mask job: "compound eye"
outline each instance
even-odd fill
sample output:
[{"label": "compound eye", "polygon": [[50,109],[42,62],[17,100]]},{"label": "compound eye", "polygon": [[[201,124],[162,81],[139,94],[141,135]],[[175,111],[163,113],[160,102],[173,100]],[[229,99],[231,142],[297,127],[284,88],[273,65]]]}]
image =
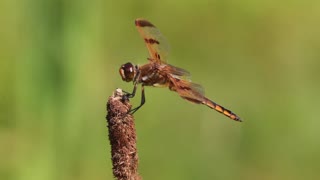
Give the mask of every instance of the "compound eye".
[{"label": "compound eye", "polygon": [[124,64],[120,67],[119,72],[121,76],[123,81],[129,82],[133,80],[135,73],[135,68],[133,64],[131,63],[128,63]]}]

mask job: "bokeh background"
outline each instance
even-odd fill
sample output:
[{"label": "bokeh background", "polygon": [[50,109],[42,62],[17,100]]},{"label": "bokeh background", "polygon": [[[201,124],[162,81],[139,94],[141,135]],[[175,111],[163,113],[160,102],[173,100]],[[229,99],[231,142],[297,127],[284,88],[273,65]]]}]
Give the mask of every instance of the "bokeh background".
[{"label": "bokeh background", "polygon": [[[191,71],[193,81],[203,85],[209,98],[232,110],[244,119],[243,123],[232,121],[207,107],[186,102],[174,93],[162,88],[146,88],[147,104],[135,114],[140,162],[139,171],[144,179],[160,180],[167,179],[177,180],[238,179],[247,180],[320,179],[320,121],[319,117],[320,87],[320,0],[292,1],[249,0],[235,1],[218,0],[178,1],[165,0],[161,1],[59,0],[1,0],[0,5],[0,145],[0,180],[58,180],[113,179],[110,157],[110,148],[105,118],[106,114],[105,105],[108,98],[117,87],[130,91],[133,84],[122,82],[118,72],[119,66],[129,61],[139,64],[147,63],[148,52],[134,25],[134,18],[143,17],[154,23],[167,38],[171,46],[169,63]],[[131,102],[137,106],[140,101],[140,93]]]}]

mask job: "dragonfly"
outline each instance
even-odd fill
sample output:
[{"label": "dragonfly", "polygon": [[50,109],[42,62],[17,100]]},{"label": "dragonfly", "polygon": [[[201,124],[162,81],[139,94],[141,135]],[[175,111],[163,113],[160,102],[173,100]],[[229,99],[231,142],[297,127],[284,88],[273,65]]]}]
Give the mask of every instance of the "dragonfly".
[{"label": "dragonfly", "polygon": [[167,57],[169,53],[169,45],[166,39],[154,25],[146,19],[140,18],[135,20],[135,25],[137,29],[144,41],[149,53],[149,58],[148,56],[149,63],[140,66],[132,64],[130,61],[120,66],[119,72],[123,81],[129,82],[133,82],[134,87],[132,93],[125,92],[125,97],[129,99],[135,96],[138,84],[141,84],[141,101],[140,105],[128,111],[132,114],[134,113],[146,103],[144,86],[163,87],[167,87],[171,90],[179,94],[184,99],[193,103],[206,105],[206,106],[219,112],[233,120],[241,122],[242,120],[236,114],[220,105],[207,98],[204,94],[204,90],[201,85],[191,82],[190,78],[190,74],[187,70],[171,65],[167,63]]}]

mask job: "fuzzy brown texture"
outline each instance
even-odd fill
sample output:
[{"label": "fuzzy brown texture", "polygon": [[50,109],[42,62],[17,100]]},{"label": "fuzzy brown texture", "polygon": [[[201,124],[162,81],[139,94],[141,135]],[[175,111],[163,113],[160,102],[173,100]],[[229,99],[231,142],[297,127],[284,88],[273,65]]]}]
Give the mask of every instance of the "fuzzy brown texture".
[{"label": "fuzzy brown texture", "polygon": [[129,109],[130,111],[131,105],[127,99],[123,99],[123,94],[121,89],[117,89],[113,94],[108,100],[107,107],[107,119],[109,134],[109,138],[111,146],[111,157],[113,165],[113,171],[114,177],[118,180],[142,180],[138,173],[138,157],[136,145],[136,132],[135,128],[134,119],[132,115],[127,113]]}]

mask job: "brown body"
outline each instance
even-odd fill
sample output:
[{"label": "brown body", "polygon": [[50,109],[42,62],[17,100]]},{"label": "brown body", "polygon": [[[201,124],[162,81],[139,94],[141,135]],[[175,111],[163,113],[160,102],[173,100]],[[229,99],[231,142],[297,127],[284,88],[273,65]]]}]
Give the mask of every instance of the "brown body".
[{"label": "brown body", "polygon": [[156,29],[154,25],[147,21],[143,19],[137,19],[135,22],[137,28],[144,40],[149,51],[150,57],[148,58],[149,62],[146,64],[139,67],[138,66],[134,66],[130,63],[127,63],[121,66],[120,71],[123,80],[128,82],[133,81],[135,86],[132,94],[128,94],[132,97],[134,96],[137,84],[141,84],[143,96],[142,97],[142,102],[140,106],[134,110],[134,112],[138,109],[143,105],[145,101],[144,96],[144,86],[167,87],[171,90],[176,92],[183,98],[191,102],[198,104],[203,104],[219,112],[236,121],[241,121],[240,117],[233,113],[229,110],[215,103],[204,96],[204,91],[202,87],[198,84],[192,83],[190,79],[189,80],[190,73],[185,70],[171,65],[166,63],[166,57],[168,54],[168,45],[158,29]]},{"label": "brown body", "polygon": [[154,63],[150,63],[139,67],[140,75],[137,79],[137,83],[140,83],[145,86],[167,87],[171,90],[176,92],[183,98],[191,102],[198,104],[203,104],[222,113],[232,119],[237,121],[241,121],[240,118],[229,110],[215,103],[204,96],[204,92],[201,86],[190,81],[182,78],[188,72],[184,70],[173,66],[168,64],[164,65],[159,65]]}]

